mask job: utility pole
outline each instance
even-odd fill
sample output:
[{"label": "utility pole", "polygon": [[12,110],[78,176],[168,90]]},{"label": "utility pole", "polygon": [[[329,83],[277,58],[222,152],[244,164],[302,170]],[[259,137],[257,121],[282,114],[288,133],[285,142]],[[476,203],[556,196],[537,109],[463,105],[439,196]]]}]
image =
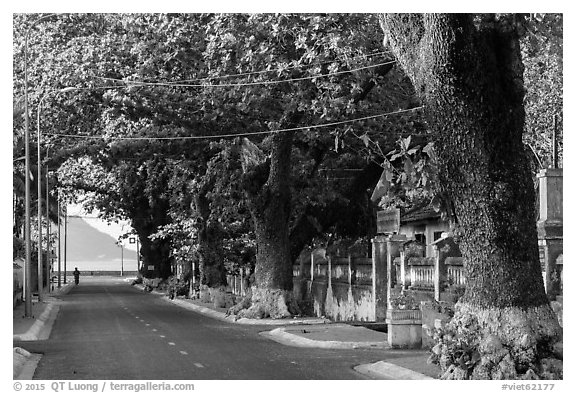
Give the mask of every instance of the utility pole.
[{"label": "utility pole", "polygon": [[64,207],[65,216],[64,223],[64,284],[68,283],[67,282],[67,231],[67,217],[68,219],[67,211],[67,207]]},{"label": "utility pole", "polygon": [[557,141],[557,115],[554,115],[553,118],[552,140],[552,167],[554,168],[558,168],[558,162]]},{"label": "utility pole", "polygon": [[46,271],[48,293],[50,291],[51,278],[50,273],[51,260],[50,245],[50,229],[49,206],[49,188],[48,184],[49,178],[48,171],[48,167],[46,167],[46,212],[47,234],[47,256],[46,267],[47,265]]},{"label": "utility pole", "polygon": [[124,248],[122,243],[121,245],[121,270],[120,274],[121,278],[123,276],[124,268],[124,259],[123,252]]},{"label": "utility pole", "polygon": [[[30,138],[29,123],[28,86],[28,44],[30,33],[35,25],[41,21],[46,19],[56,14],[50,14],[41,17],[34,21],[28,28],[25,34],[24,51],[24,85],[25,107],[25,198],[25,241],[26,257],[24,277],[25,280],[24,293],[25,298],[24,317],[32,317],[31,281],[31,269],[32,265],[31,258],[31,229],[30,220],[31,214],[30,210],[31,196],[31,186],[30,178],[31,174],[30,165],[30,149],[29,142]],[[42,180],[36,179],[39,183]],[[42,196],[38,194],[38,199]]]},{"label": "utility pole", "polygon": [[140,271],[140,261],[139,244],[139,240],[137,236],[136,241],[136,245],[137,251],[136,249],[137,255],[137,268],[138,274]]},{"label": "utility pole", "polygon": [[58,288],[61,288],[61,222],[61,218],[60,220],[61,214],[61,206],[60,197],[58,194],[58,253],[57,257],[58,261]]}]

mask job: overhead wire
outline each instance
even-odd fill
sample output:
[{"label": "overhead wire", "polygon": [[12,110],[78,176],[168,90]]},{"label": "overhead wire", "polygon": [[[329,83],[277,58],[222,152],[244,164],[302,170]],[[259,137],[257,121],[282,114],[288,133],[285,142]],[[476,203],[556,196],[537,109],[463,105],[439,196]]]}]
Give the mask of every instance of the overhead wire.
[{"label": "overhead wire", "polygon": [[[390,51],[382,51],[369,54],[361,55],[343,59],[341,58],[337,58],[333,60],[315,63],[302,66],[295,65],[281,68],[277,68],[266,70],[262,70],[240,73],[211,76],[201,77],[203,78],[185,79],[178,82],[182,83],[197,82],[208,80],[216,80],[237,77],[243,77],[268,73],[289,70],[296,68],[311,68],[326,64],[333,63],[336,61],[351,61],[384,55],[390,53]],[[124,79],[104,77],[94,75],[95,77],[106,80],[123,81]],[[171,82],[162,82],[166,84]]]},{"label": "overhead wire", "polygon": [[136,87],[143,86],[153,86],[176,87],[239,87],[276,84],[282,83],[295,82],[306,80],[321,78],[349,73],[391,64],[396,63],[396,60],[392,60],[386,62],[355,68],[355,69],[339,71],[318,75],[278,80],[259,81],[238,83],[200,84],[193,84],[178,82],[147,82],[121,79],[117,78],[108,78],[100,77],[102,78],[111,81],[121,82],[127,85]]},{"label": "overhead wire", "polygon": [[44,135],[75,138],[86,139],[99,139],[122,140],[183,140],[206,139],[219,139],[232,137],[251,136],[294,131],[301,131],[341,125],[361,121],[410,112],[423,108],[423,106],[419,106],[413,108],[405,109],[379,114],[334,122],[296,127],[282,129],[261,131],[238,133],[207,135],[178,136],[162,137],[141,137],[137,136],[127,137],[118,136],[112,137],[107,137],[104,135],[84,135],[70,134],[48,133],[44,133]]}]

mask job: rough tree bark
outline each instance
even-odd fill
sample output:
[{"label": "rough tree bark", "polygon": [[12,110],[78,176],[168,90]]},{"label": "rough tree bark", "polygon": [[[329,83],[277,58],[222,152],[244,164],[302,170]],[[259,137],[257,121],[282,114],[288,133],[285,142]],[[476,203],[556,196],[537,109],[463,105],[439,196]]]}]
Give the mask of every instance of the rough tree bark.
[{"label": "rough tree bark", "polygon": [[[132,219],[132,224],[140,240],[140,253],[142,257],[142,263],[140,272],[144,278],[158,278],[167,279],[172,273],[169,240],[152,240],[148,237],[156,232],[159,225],[166,224],[166,209],[159,208],[154,211],[154,221],[150,221],[143,217],[138,216],[135,209],[133,216],[137,218]],[[154,270],[149,270],[148,266],[154,266]],[[146,211],[144,208],[140,211]]]},{"label": "rough tree bark", "polygon": [[[135,228],[140,240],[140,251],[142,258],[141,273],[143,277],[152,279],[153,278],[160,278],[165,279],[169,277],[172,272],[170,260],[170,249],[169,242],[164,240],[150,240],[149,236],[156,231],[147,230],[139,230]],[[154,270],[149,270],[148,266],[154,266]]]},{"label": "rough tree bark", "polygon": [[290,176],[292,143],[294,132],[283,132],[272,135],[272,150],[269,158],[264,157],[257,147],[245,139],[242,143],[241,154],[243,173],[243,186],[254,223],[257,246],[255,273],[255,281],[245,301],[229,310],[240,317],[259,318],[282,318],[301,313],[293,296],[292,265],[289,238],[290,194],[289,180]]},{"label": "rough tree bark", "polygon": [[211,217],[210,203],[206,195],[213,183],[209,181],[202,184],[195,195],[194,203],[198,216],[197,222],[198,240],[198,254],[200,277],[200,299],[206,302],[212,302],[219,307],[223,307],[227,305],[225,298],[226,276],[224,265],[223,239],[222,228],[218,221]]},{"label": "rough tree bark", "polygon": [[425,114],[438,156],[441,189],[449,195],[453,203],[458,226],[457,233],[465,262],[467,285],[466,292],[457,305],[456,314],[449,326],[467,329],[478,327],[482,333],[478,350],[481,357],[472,367],[443,363],[444,378],[514,379],[562,377],[561,352],[557,343],[562,341],[562,332],[545,294],[539,261],[534,203],[535,199],[531,176],[521,137],[524,123],[524,107],[523,66],[513,17],[499,19],[493,16],[474,17],[466,14],[387,14],[380,17],[381,26],[401,66],[412,81],[425,107]]}]

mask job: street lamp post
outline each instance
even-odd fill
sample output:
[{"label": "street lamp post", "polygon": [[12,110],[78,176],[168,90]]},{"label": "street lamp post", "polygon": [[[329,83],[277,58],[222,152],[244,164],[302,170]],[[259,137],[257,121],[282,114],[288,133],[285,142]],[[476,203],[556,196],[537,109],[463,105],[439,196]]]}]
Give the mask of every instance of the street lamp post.
[{"label": "street lamp post", "polygon": [[123,251],[124,247],[123,246],[123,242],[120,240],[119,239],[116,243],[121,249],[121,266],[120,275],[122,278],[124,269],[124,265],[123,261],[124,261],[123,255]]},{"label": "street lamp post", "polygon": [[[40,196],[42,195],[41,184],[42,175],[41,156],[41,131],[40,122],[42,105],[44,101],[50,94],[55,93],[55,95],[66,92],[77,90],[75,87],[67,87],[62,89],[54,91],[50,91],[43,95],[40,100],[37,107],[37,175],[38,183],[37,187],[38,191],[37,214],[38,218],[38,290],[39,301],[42,301],[43,274],[42,253],[42,199]],[[46,179],[47,197],[46,201],[47,207],[47,213],[46,217],[48,223],[49,220],[48,211],[48,176]]]},{"label": "street lamp post", "polygon": [[25,298],[24,317],[32,317],[31,286],[31,230],[30,225],[31,221],[30,212],[31,194],[30,181],[30,153],[29,142],[30,138],[29,123],[28,92],[28,46],[29,36],[32,28],[42,21],[57,14],[50,14],[39,18],[29,26],[25,34],[24,57],[24,78],[25,116],[25,246],[26,252],[25,275],[25,285],[24,296]]},{"label": "street lamp post", "polygon": [[[48,167],[46,167],[46,213],[47,235],[47,271],[46,269],[47,275],[47,283],[48,291],[50,291],[51,278],[50,273],[51,260],[50,234],[50,230],[49,207],[49,178]],[[48,151],[47,154],[48,156]]]},{"label": "street lamp post", "polygon": [[61,224],[60,220],[61,214],[61,210],[60,197],[58,193],[58,252],[57,256],[58,266],[58,279],[57,277],[58,289],[62,288],[61,287]]},{"label": "street lamp post", "polygon": [[67,208],[65,205],[64,209],[65,213],[64,218],[64,251],[63,255],[64,263],[64,284],[68,283],[67,282],[67,223],[68,217],[67,212]]}]

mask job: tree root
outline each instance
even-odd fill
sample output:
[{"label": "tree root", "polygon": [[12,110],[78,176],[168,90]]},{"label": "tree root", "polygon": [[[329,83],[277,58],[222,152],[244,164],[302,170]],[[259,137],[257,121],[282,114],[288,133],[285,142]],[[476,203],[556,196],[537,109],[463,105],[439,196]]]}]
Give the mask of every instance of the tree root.
[{"label": "tree root", "polygon": [[248,318],[257,319],[270,318],[274,319],[287,318],[291,317],[295,315],[300,315],[300,310],[294,297],[292,291],[277,289],[266,289],[252,287],[242,301],[228,310],[228,315],[235,315],[239,318]]},{"label": "tree root", "polygon": [[227,290],[226,286],[220,286],[215,288],[211,288],[203,284],[200,288],[200,301],[207,303],[212,303],[215,307],[222,308],[228,308],[234,305],[233,296]]},{"label": "tree root", "polygon": [[524,310],[512,307],[504,309],[482,308],[463,303],[458,305],[454,318],[442,329],[435,330],[434,338],[437,343],[432,349],[431,361],[439,365],[442,371],[441,379],[563,379],[562,347],[562,331],[549,304]]}]

